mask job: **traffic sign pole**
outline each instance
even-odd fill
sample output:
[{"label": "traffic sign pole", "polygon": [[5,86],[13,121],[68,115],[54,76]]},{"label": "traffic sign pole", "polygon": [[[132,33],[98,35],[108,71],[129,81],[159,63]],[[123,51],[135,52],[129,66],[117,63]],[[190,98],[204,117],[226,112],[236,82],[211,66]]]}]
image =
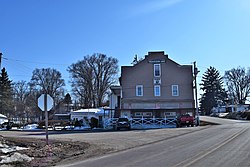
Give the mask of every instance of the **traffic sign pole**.
[{"label": "traffic sign pole", "polygon": [[40,95],[40,97],[38,99],[38,106],[41,110],[45,112],[45,121],[46,137],[46,143],[48,146],[48,111],[49,111],[52,109],[53,105],[53,98],[48,94],[47,93]]},{"label": "traffic sign pole", "polygon": [[46,143],[48,146],[48,118],[47,103],[47,93],[45,93],[44,98],[44,105],[45,117],[45,121],[46,135]]}]

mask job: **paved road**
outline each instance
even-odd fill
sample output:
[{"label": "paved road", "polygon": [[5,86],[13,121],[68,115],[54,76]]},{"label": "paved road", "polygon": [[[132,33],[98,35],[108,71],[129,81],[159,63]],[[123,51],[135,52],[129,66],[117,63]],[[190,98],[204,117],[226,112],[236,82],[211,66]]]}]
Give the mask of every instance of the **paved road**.
[{"label": "paved road", "polygon": [[235,121],[204,117],[200,119],[216,119],[213,121],[219,121],[223,125],[210,126],[212,127],[164,140],[149,145],[138,147],[124,151],[115,153],[100,157],[89,159],[73,164],[67,165],[73,167],[95,167],[99,166],[104,167],[150,167],[154,166],[161,167],[186,167],[190,166],[195,167],[218,167],[237,167],[235,166],[244,167],[250,167],[250,143],[249,139],[250,135],[250,123],[243,121]]}]

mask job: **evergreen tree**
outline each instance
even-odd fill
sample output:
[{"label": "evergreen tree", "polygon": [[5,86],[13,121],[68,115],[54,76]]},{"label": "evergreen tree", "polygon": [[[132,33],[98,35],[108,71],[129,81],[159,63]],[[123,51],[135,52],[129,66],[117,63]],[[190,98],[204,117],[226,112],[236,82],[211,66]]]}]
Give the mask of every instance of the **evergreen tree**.
[{"label": "evergreen tree", "polygon": [[207,115],[211,114],[211,110],[213,107],[217,107],[221,102],[223,102],[226,97],[227,97],[225,89],[223,87],[223,80],[218,71],[213,67],[209,67],[203,76],[202,78],[202,82],[201,85],[200,83],[201,89],[204,93],[201,95],[200,104],[200,110]]},{"label": "evergreen tree", "polygon": [[10,80],[9,80],[7,72],[5,68],[4,67],[1,71],[0,80],[0,113],[1,113],[5,115],[10,116],[13,111],[13,100],[12,85]]},{"label": "evergreen tree", "polygon": [[71,111],[70,110],[69,106],[71,106],[69,105],[73,103],[72,102],[71,97],[69,93],[68,92],[65,96],[64,100],[64,104],[68,105],[67,106],[67,112]]}]

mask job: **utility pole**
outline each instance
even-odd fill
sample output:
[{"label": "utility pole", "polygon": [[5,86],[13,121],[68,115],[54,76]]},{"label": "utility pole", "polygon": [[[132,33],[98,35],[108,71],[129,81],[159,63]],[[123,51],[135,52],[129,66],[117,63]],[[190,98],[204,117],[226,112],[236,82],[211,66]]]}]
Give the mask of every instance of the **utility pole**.
[{"label": "utility pole", "polygon": [[2,57],[2,53],[0,53],[0,69],[1,71],[1,67]]},{"label": "utility pole", "polygon": [[199,115],[198,106],[198,102],[197,87],[197,75],[199,72],[197,67],[196,66],[196,62],[194,62],[194,77],[195,87],[194,85],[195,91],[195,95],[196,107],[196,111],[195,109],[196,113],[196,125],[199,126],[200,124]]},{"label": "utility pole", "polygon": [[[0,53],[0,75],[2,76],[1,66],[2,58],[2,53]],[[0,109],[0,113],[2,113],[2,99],[1,97],[0,102],[1,102]],[[2,95],[1,93],[0,98]]]}]

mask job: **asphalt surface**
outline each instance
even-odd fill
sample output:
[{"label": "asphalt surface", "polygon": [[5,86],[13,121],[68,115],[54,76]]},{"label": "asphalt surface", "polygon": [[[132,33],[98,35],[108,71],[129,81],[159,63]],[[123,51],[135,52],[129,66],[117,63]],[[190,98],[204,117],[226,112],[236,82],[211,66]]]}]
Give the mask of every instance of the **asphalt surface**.
[{"label": "asphalt surface", "polygon": [[[205,129],[209,127],[190,127],[188,128],[171,128],[159,129],[137,130],[133,130],[129,131],[125,130],[117,131],[49,131],[49,140],[54,140],[70,141],[75,142],[73,141],[86,142],[92,144],[96,144],[101,146],[106,149],[112,149],[115,151],[125,150],[128,149],[143,145],[145,145],[157,142],[188,133],[193,133],[199,130]],[[37,138],[45,138],[45,131],[0,131],[0,135],[8,137]]]},{"label": "asphalt surface", "polygon": [[[214,123],[219,125],[200,127],[179,128],[167,129],[140,130],[124,131],[107,131],[89,132],[85,131],[73,132],[50,132],[49,139],[72,141],[81,141],[99,145],[105,148],[110,148],[115,149],[113,153],[98,157],[88,159],[78,162],[70,162],[70,164],[61,164],[61,166],[84,167],[95,167],[99,166],[104,167],[141,167],[150,167],[154,166],[161,167],[189,167],[187,166],[201,167],[212,166],[233,167],[237,166],[242,167],[246,167],[250,166],[250,162],[249,158],[250,154],[250,143],[249,139],[250,133],[250,123],[247,121],[240,121],[208,117],[201,117],[201,120]],[[1,131],[1,135],[12,137],[45,138],[45,133],[41,131],[33,132],[5,131]]]},{"label": "asphalt surface", "polygon": [[106,167],[150,167],[154,166],[161,167],[186,167],[190,166],[195,167],[235,167],[237,166],[242,167],[250,167],[250,162],[249,158],[250,154],[250,143],[249,139],[250,133],[250,123],[246,121],[237,121],[214,118],[206,117],[202,117],[208,121],[213,121],[222,125],[211,126],[211,127],[201,130],[197,130],[196,132],[188,133],[175,137],[139,147],[103,156],[85,160],[83,161],[68,165],[71,167],[95,167],[99,166]]}]

